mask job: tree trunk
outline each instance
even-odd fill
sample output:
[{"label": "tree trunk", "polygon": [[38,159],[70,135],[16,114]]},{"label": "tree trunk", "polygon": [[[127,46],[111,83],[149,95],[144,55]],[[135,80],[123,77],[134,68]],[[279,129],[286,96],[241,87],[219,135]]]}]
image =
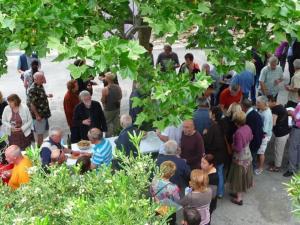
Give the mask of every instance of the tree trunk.
[{"label": "tree trunk", "polygon": [[139,29],[138,33],[139,43],[139,44],[147,49],[149,48],[149,43],[150,41],[152,28],[150,27],[146,27],[148,28],[143,28]]}]

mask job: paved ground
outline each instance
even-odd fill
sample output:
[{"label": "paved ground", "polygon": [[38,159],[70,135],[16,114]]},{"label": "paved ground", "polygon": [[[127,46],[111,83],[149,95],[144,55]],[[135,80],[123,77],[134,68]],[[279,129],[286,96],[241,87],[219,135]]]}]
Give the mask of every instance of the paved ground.
[{"label": "paved ground", "polygon": [[[298,224],[294,218],[292,218],[290,213],[291,209],[287,194],[286,194],[283,183],[289,180],[282,177],[282,173],[272,174],[268,172],[264,172],[261,176],[255,176],[255,187],[250,190],[245,196],[244,201],[244,207],[236,206],[230,203],[228,195],[218,202],[218,207],[212,217],[212,224],[216,225],[294,225]],[[62,102],[64,94],[66,91],[66,83],[69,78],[69,74],[66,68],[70,62],[55,63],[50,61],[55,57],[51,55],[45,59],[42,59],[42,68],[45,73],[47,81],[46,89],[48,93],[51,93],[55,96],[50,101],[50,107],[52,112],[52,116],[50,120],[50,125],[63,127],[67,133],[68,129],[63,109]],[[4,75],[0,78],[0,89],[6,97],[9,93],[17,93],[25,103],[25,92],[16,70],[17,59],[20,52],[16,51],[11,51],[8,55],[8,74]],[[131,89],[131,80],[120,80],[121,86],[123,91],[122,112],[128,112],[128,100]],[[203,52],[198,50],[191,51],[199,63],[205,62],[205,56]],[[93,98],[99,101],[101,90],[104,87],[100,83],[94,89],[94,93]],[[185,53],[185,49],[179,46],[175,46],[174,50],[178,53],[180,61],[183,62],[183,57]],[[280,102],[286,102],[287,93],[282,88],[279,97]],[[159,49],[163,46],[156,46],[154,53],[156,59]]]}]

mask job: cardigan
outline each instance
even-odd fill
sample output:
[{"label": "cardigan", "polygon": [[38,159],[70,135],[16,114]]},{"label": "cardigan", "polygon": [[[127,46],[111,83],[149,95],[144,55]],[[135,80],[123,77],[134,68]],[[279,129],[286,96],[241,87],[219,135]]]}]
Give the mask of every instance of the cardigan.
[{"label": "cardigan", "polygon": [[[22,120],[22,126],[21,128],[25,136],[27,137],[31,134],[31,130],[33,122],[32,119],[31,114],[27,106],[22,104],[19,107],[19,114]],[[11,126],[10,122],[12,115],[12,110],[9,105],[7,106],[6,106],[3,112],[2,119],[2,129],[4,133],[10,136],[11,134]]]}]

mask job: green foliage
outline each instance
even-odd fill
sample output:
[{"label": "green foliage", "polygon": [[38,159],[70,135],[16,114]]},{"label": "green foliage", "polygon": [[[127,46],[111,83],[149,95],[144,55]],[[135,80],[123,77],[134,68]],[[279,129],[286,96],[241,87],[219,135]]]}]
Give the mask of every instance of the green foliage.
[{"label": "green foliage", "polygon": [[285,184],[287,187],[288,194],[292,201],[293,206],[293,210],[292,211],[295,216],[300,217],[300,174],[297,174],[293,176],[289,183]]},{"label": "green foliage", "polygon": [[[109,225],[124,224],[166,224],[166,218],[154,216],[157,205],[151,201],[147,195],[148,186],[153,173],[157,170],[155,163],[150,155],[143,155],[139,154],[136,158],[125,156],[118,150],[115,157],[121,162],[121,170],[117,171],[113,171],[110,167],[102,167],[95,171],[80,175],[78,167],[67,168],[67,166],[51,167],[50,171],[46,174],[39,165],[32,167],[29,171],[31,175],[31,179],[29,183],[14,191],[9,190],[7,186],[0,186],[0,212],[1,224],[32,225],[56,225],[65,224],[76,225],[105,224]],[[133,137],[134,143],[139,143],[140,137]]]},{"label": "green foliage", "polygon": [[[20,1],[16,4],[14,0],[0,0],[0,75],[6,71],[6,58],[5,53],[9,46],[17,46],[27,52],[37,51],[40,57],[45,56],[52,49],[56,49],[59,54],[56,61],[75,58],[86,59],[90,67],[85,66],[78,68],[71,66],[69,68],[74,78],[81,77],[85,79],[91,75],[95,76],[101,72],[109,70],[118,74],[125,78],[130,78],[137,81],[141,86],[144,98],[134,104],[143,106],[144,110],[138,117],[138,125],[147,120],[157,127],[162,127],[170,124],[174,124],[188,116],[195,105],[194,97],[202,92],[205,86],[203,81],[197,84],[189,83],[186,79],[171,73],[163,74],[151,67],[147,66],[144,48],[139,45],[137,41],[129,40],[136,32],[149,26],[157,37],[164,37],[170,43],[174,43],[182,33],[196,30],[188,39],[188,48],[199,48],[207,50],[208,60],[215,65],[219,74],[224,74],[233,69],[239,72],[244,69],[244,61],[251,59],[251,48],[258,48],[261,54],[268,52],[274,52],[275,47],[284,39],[286,33],[300,37],[300,5],[298,0],[232,0],[228,1],[220,0],[209,1],[191,0],[133,0],[138,11],[133,13],[129,6],[130,0],[84,0],[80,1],[72,0],[40,0],[32,1],[28,0]],[[132,30],[124,31],[124,24],[132,24]]]}]

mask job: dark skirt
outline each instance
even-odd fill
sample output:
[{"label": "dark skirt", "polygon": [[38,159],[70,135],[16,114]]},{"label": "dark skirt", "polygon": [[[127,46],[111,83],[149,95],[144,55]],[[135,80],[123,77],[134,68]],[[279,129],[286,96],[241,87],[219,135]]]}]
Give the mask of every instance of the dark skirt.
[{"label": "dark skirt", "polygon": [[15,145],[19,146],[21,150],[24,150],[31,145],[32,136],[30,135],[27,137],[25,137],[24,133],[21,131],[17,132],[10,133],[12,134],[8,137],[9,143],[9,145]]},{"label": "dark skirt", "polygon": [[230,184],[230,188],[233,193],[244,192],[245,192],[250,188],[253,186],[253,172],[252,163],[245,169],[246,168],[233,162],[231,165],[228,177],[228,180]]}]

